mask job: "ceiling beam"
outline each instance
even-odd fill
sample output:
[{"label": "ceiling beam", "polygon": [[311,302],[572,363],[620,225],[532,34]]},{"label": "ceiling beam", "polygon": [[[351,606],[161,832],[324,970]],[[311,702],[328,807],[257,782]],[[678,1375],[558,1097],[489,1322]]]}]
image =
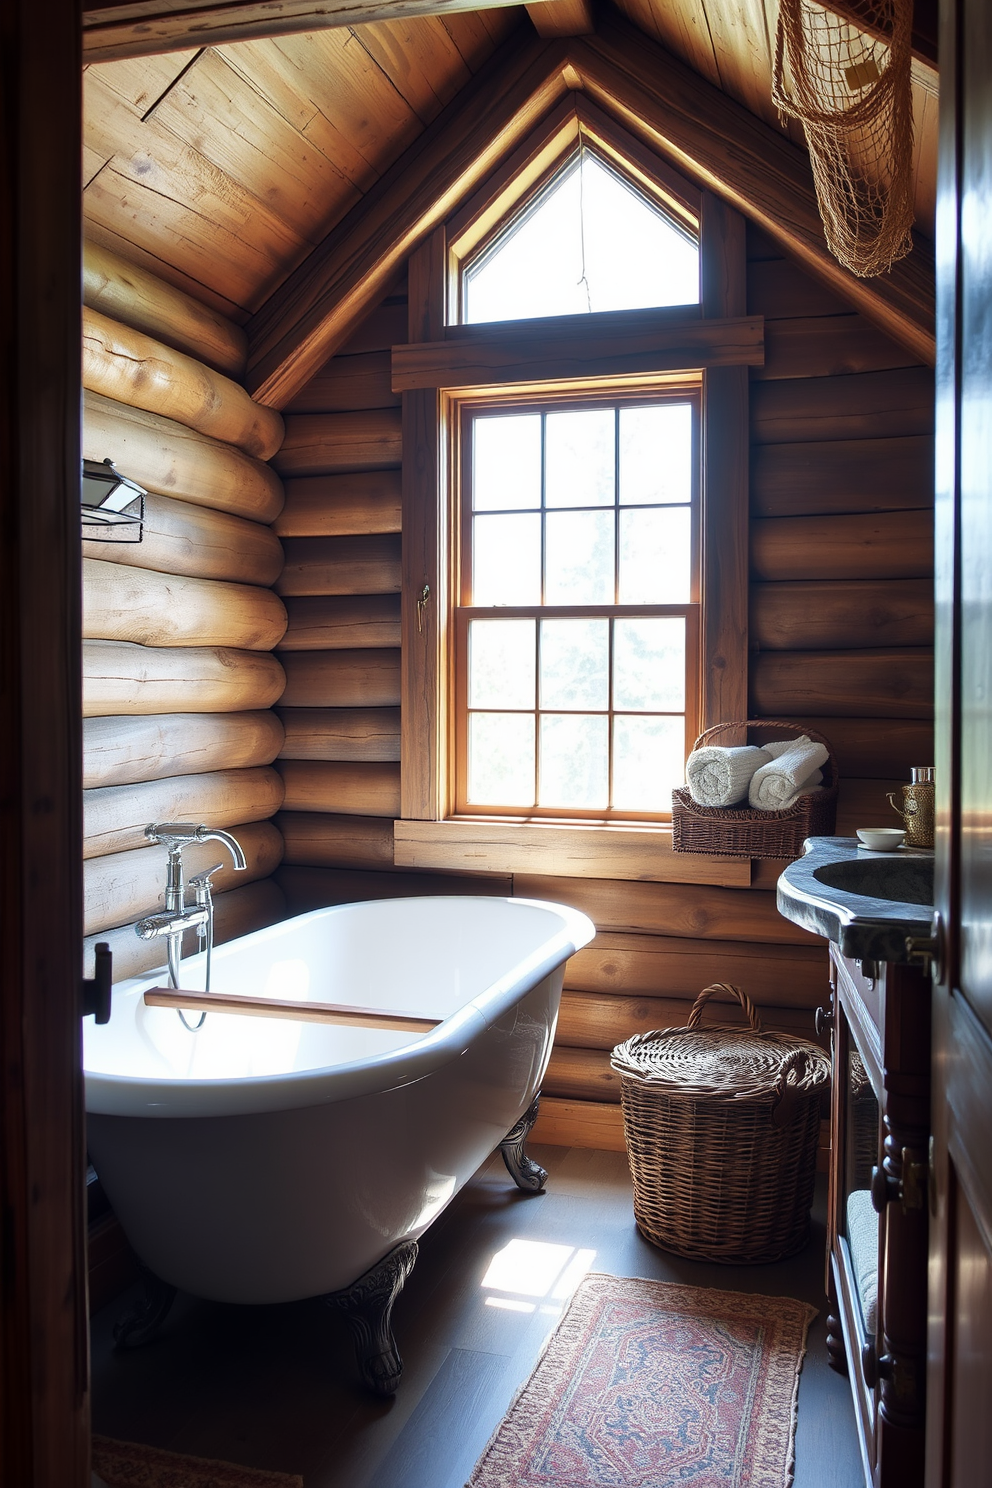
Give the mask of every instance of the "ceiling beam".
[{"label": "ceiling beam", "polygon": [[83,62],[105,61],[299,32],[309,32],[369,22],[514,6],[519,0],[83,0]]},{"label": "ceiling beam", "polygon": [[255,400],[281,409],[347,337],[354,325],[380,298],[412,249],[512,152],[569,90],[581,90],[634,136],[763,227],[775,241],[921,360],[935,361],[933,253],[919,239],[913,253],[877,279],[857,279],[830,254],[825,240],[808,159],[802,150],[625,22],[610,18],[591,38],[552,42],[511,37],[474,79],[249,321],[248,389]]},{"label": "ceiling beam", "polygon": [[527,3],[526,10],[538,34],[545,38],[580,36],[591,34],[595,31],[595,23],[592,0],[540,0],[540,3]]},{"label": "ceiling beam", "polygon": [[857,278],[834,258],[827,247],[807,153],[619,17],[612,15],[601,20],[595,36],[568,42],[569,56],[585,92],[635,134],[743,213],[883,330],[931,366],[935,361],[935,273],[932,247],[915,234],[913,252],[895,264],[888,273],[869,279]]}]

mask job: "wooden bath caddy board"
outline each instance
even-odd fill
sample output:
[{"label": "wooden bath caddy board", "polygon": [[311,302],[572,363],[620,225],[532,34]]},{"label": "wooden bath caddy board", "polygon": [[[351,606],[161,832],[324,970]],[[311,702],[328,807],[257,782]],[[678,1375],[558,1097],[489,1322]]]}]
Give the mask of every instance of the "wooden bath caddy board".
[{"label": "wooden bath caddy board", "polygon": [[413,1015],[397,1011],[373,1010],[354,1005],[269,998],[249,995],[199,992],[157,987],[143,994],[146,1006],[173,1008],[197,1013],[209,1011],[232,1014],[282,1018],[393,1031],[424,1033],[440,1024],[441,1019]]}]

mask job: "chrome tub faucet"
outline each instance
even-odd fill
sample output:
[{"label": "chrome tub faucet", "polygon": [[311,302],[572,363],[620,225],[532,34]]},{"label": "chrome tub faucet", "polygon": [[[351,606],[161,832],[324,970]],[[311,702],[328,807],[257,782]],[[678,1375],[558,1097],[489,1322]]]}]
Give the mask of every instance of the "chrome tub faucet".
[{"label": "chrome tub faucet", "polygon": [[[165,938],[168,942],[168,966],[170,986],[179,990],[183,934],[195,928],[201,945],[206,952],[205,991],[209,992],[214,931],[214,909],[210,879],[223,866],[220,862],[190,878],[189,885],[194,891],[194,905],[187,905],[182,850],[189,843],[215,841],[223,843],[230,853],[237,871],[247,868],[246,856],[237,840],[227,832],[201,824],[173,822],[148,824],[143,834],[150,843],[159,843],[167,847],[167,876],[163,911],[144,918],[135,925],[136,934],[143,940]],[[199,1027],[205,1015],[201,1015],[200,1023],[188,1027]]]}]

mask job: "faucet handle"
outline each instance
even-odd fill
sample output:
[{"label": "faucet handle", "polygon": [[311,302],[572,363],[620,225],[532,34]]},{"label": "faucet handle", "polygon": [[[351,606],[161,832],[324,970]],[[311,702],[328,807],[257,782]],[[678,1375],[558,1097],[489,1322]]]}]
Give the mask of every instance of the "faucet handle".
[{"label": "faucet handle", "polygon": [[224,867],[223,863],[219,862],[195,875],[188,879],[189,886],[195,889],[210,888],[210,880],[214,874]]}]

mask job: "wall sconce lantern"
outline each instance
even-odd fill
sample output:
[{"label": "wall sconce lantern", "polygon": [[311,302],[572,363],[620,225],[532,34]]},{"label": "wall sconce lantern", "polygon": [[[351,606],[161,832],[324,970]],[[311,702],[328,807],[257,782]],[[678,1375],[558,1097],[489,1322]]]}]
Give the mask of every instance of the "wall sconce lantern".
[{"label": "wall sconce lantern", "polygon": [[135,482],[120,474],[109,457],[102,461],[83,459],[81,490],[82,537],[88,540],[130,542],[141,542],[146,490]]}]

